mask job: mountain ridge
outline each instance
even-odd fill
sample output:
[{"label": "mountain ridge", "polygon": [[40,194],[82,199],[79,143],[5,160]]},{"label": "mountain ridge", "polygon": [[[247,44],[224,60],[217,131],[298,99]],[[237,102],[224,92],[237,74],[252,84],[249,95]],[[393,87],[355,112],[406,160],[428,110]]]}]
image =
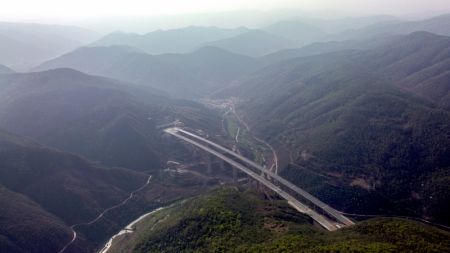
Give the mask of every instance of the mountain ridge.
[{"label": "mountain ridge", "polygon": [[127,45],[138,48],[150,54],[179,53],[188,53],[195,50],[202,44],[206,42],[233,36],[241,33],[247,30],[246,28],[225,29],[214,27],[206,27],[193,26],[176,29],[166,30],[159,30],[143,34],[112,33],[107,35],[90,45],[93,46]]},{"label": "mountain ridge", "polygon": [[229,52],[211,47],[201,48],[191,53],[185,54],[172,54],[152,55],[131,51],[122,47],[84,47],[47,62],[34,70],[41,70],[64,67],[70,67],[87,73],[111,77],[146,86],[150,86],[167,92],[176,97],[189,98],[200,96],[226,84],[254,69],[255,60],[250,57]]}]

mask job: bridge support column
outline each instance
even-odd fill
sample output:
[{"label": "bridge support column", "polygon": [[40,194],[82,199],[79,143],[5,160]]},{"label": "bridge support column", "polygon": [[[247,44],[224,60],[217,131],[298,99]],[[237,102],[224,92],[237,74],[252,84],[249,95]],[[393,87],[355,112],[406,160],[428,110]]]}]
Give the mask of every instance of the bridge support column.
[{"label": "bridge support column", "polygon": [[264,171],[261,171],[261,176],[265,179],[267,179],[267,175],[268,174],[264,173]]},{"label": "bridge support column", "polygon": [[237,176],[237,169],[233,167],[232,171],[233,177],[233,183],[235,183],[235,185],[238,181]]},{"label": "bridge support column", "polygon": [[207,173],[209,176],[212,172],[212,165],[211,156],[212,155],[208,154],[206,156],[207,166],[206,164],[207,168]]}]

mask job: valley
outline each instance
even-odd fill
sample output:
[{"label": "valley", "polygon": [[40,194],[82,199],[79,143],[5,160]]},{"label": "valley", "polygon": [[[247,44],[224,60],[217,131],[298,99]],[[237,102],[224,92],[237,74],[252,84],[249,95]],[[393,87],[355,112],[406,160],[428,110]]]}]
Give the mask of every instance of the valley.
[{"label": "valley", "polygon": [[[116,30],[105,32],[69,25],[0,22],[0,252],[13,253],[254,252],[450,252],[450,28],[450,14],[411,18],[389,15],[326,17],[266,12],[258,25],[224,26],[199,25],[190,21],[182,26],[149,30],[141,19],[142,32]],[[240,12],[231,18],[241,20]]]}]

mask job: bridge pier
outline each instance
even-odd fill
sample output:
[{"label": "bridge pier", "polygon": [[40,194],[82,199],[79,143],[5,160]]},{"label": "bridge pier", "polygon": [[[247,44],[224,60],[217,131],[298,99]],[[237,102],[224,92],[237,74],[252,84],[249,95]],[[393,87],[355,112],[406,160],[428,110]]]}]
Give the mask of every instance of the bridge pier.
[{"label": "bridge pier", "polygon": [[247,175],[247,184],[249,188],[252,188],[253,181],[254,179],[249,175]]},{"label": "bridge pier", "polygon": [[[300,212],[309,215],[315,221],[329,231],[333,231],[344,226],[350,226],[355,223],[336,210],[321,201],[307,192],[300,188],[266,168],[261,166],[250,160],[226,148],[195,134],[178,128],[171,128],[164,131],[199,148],[209,154],[206,156],[208,174],[212,172],[211,158],[209,155],[213,155],[225,161],[230,165],[246,174],[248,178],[248,186],[252,188],[256,186],[257,188],[266,187],[276,193],[282,198],[288,201],[291,206]],[[233,158],[227,157],[223,152],[233,156]],[[282,188],[288,188],[287,191]],[[313,206],[311,208],[306,205]],[[338,226],[336,222],[340,222]],[[237,158],[239,162],[235,160]]]},{"label": "bridge pier", "polygon": [[261,170],[261,176],[265,179],[271,182],[272,182],[272,178],[270,177],[268,173],[266,173],[266,171],[269,172],[271,171],[265,166],[264,167],[263,166],[264,170]]},{"label": "bridge pier", "polygon": [[207,167],[207,174],[210,175],[212,174],[212,166],[211,155],[209,154],[206,155]]},{"label": "bridge pier", "polygon": [[255,180],[256,184],[256,188],[259,192],[262,188],[262,186],[260,182]]},{"label": "bridge pier", "polygon": [[237,170],[234,166],[232,169],[233,179],[233,183],[235,183],[235,185],[238,181]]}]

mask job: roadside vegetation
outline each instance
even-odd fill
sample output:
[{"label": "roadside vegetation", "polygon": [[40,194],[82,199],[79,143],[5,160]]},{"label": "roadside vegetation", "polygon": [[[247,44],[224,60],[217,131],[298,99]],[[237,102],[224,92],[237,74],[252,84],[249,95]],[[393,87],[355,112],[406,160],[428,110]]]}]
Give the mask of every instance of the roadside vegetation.
[{"label": "roadside vegetation", "polygon": [[260,143],[254,140],[250,132],[243,126],[241,126],[238,120],[235,115],[230,113],[224,116],[225,121],[224,122],[229,138],[237,141],[236,145],[243,150],[249,151],[252,155],[255,162],[262,165],[266,165],[266,160],[264,155],[268,153],[267,148]]},{"label": "roadside vegetation", "polygon": [[[269,201],[262,198],[259,194],[249,191],[243,192],[234,188],[223,188],[188,201],[181,205],[161,211],[157,215],[144,221],[147,225],[136,235],[136,239],[126,240],[120,246],[128,250],[114,252],[134,252],[138,253],[157,252],[450,252],[450,233],[419,223],[399,219],[383,218],[373,219],[358,223],[357,225],[334,232],[327,232],[312,224],[311,219],[298,213],[292,209],[283,201]],[[163,219],[169,215],[171,219]]]}]

